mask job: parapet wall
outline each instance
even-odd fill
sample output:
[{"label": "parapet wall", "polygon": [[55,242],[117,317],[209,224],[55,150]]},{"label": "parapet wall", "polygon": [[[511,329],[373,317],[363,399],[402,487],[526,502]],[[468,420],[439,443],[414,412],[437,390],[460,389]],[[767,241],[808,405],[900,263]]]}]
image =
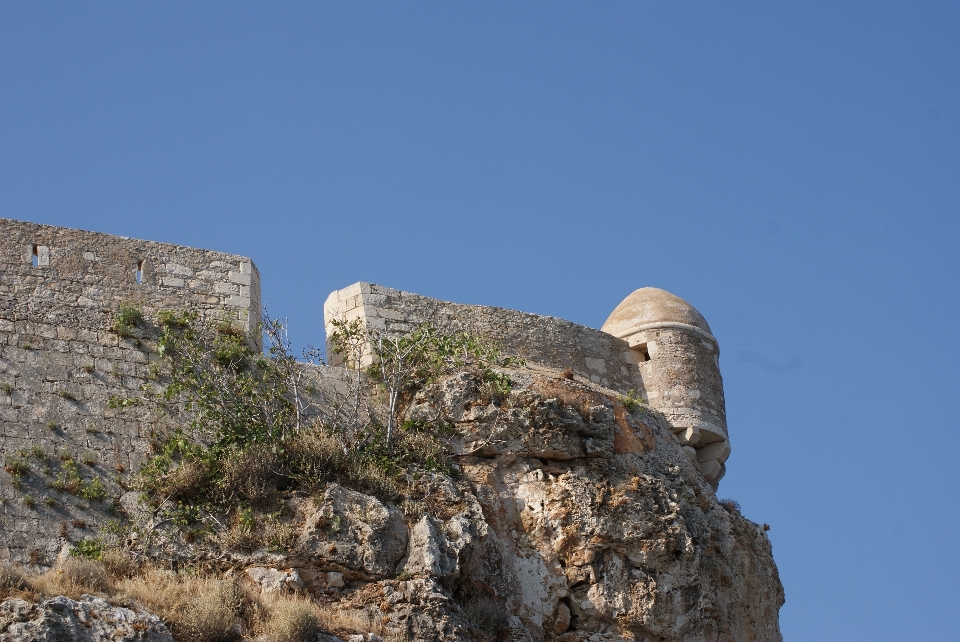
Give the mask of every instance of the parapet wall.
[{"label": "parapet wall", "polygon": [[[611,389],[624,392],[634,389],[643,392],[637,364],[638,356],[625,341],[604,332],[557,318],[492,307],[452,303],[368,283],[358,283],[332,293],[325,302],[324,309],[327,337],[334,331],[330,321],[337,319],[348,321],[361,318],[371,327],[393,332],[404,332],[427,320],[442,330],[453,331],[468,330],[496,341],[507,353],[521,356],[529,362],[559,370],[570,368],[578,375]],[[328,360],[336,366],[338,357],[328,347]]]},{"label": "parapet wall", "polygon": [[[120,494],[126,473],[137,470],[150,454],[150,432],[157,428],[157,416],[143,400],[145,390],[155,385],[151,361],[158,358],[134,337],[124,338],[109,330],[122,302],[136,304],[148,317],[160,309],[193,309],[205,318],[225,318],[255,329],[260,309],[259,273],[251,260],[242,256],[43,225],[0,219],[0,459],[29,459],[33,471],[22,478],[20,491],[13,488],[15,481],[4,473],[0,495],[0,558],[50,560],[63,542],[97,534],[91,527],[105,519],[101,506],[49,488],[59,460],[66,455],[96,463],[79,467],[83,477],[100,479],[112,495]],[[50,475],[44,476],[42,453],[54,464]],[[33,508],[24,504],[27,495],[35,502]]]}]

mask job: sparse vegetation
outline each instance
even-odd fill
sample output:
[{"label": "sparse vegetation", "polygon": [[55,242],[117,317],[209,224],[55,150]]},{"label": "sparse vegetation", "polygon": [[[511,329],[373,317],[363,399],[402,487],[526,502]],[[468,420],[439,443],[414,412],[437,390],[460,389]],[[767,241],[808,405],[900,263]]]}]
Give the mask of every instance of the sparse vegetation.
[{"label": "sparse vegetation", "polygon": [[9,564],[5,563],[0,565],[0,599],[4,599],[13,593],[24,589],[26,584],[23,572]]},{"label": "sparse vegetation", "polygon": [[98,538],[86,538],[78,541],[74,544],[71,552],[71,556],[84,559],[92,559],[96,560],[102,557],[104,550],[104,545]]},{"label": "sparse vegetation", "polygon": [[20,458],[11,458],[6,459],[4,467],[4,470],[17,480],[30,473],[30,468],[29,463]]},{"label": "sparse vegetation", "polygon": [[488,633],[495,634],[506,628],[509,620],[509,613],[503,605],[490,597],[483,595],[471,598],[463,604],[463,611],[467,618],[480,630]]},{"label": "sparse vegetation", "polygon": [[115,316],[110,330],[122,337],[132,337],[136,336],[136,329],[143,321],[144,319],[141,307],[133,303],[126,302],[121,304],[119,311]]},{"label": "sparse vegetation", "polygon": [[626,395],[621,395],[618,400],[626,408],[628,412],[634,412],[641,407],[643,401],[642,394],[638,393],[635,389],[630,389]]},{"label": "sparse vegetation", "polygon": [[316,640],[321,628],[320,618],[317,608],[307,600],[295,598],[281,598],[268,608],[268,618],[263,629],[271,642],[312,642]]},{"label": "sparse vegetation", "polygon": [[719,500],[719,504],[724,508],[729,511],[735,511],[740,512],[741,508],[740,503],[733,499],[727,498]]},{"label": "sparse vegetation", "polygon": [[[164,393],[165,407],[180,417],[183,428],[154,441],[155,457],[140,470],[138,486],[148,497],[166,500],[161,513],[180,527],[190,539],[206,535],[207,529],[201,525],[205,515],[228,514],[222,535],[226,545],[244,547],[266,544],[282,549],[291,540],[272,516],[277,509],[280,493],[296,488],[310,492],[333,480],[393,502],[401,500],[407,468],[453,473],[441,440],[452,429],[441,421],[399,423],[401,408],[422,386],[459,369],[474,369],[492,395],[507,396],[513,383],[507,375],[490,367],[511,364],[496,348],[467,333],[445,335],[428,326],[421,326],[409,338],[376,336],[378,360],[366,370],[368,378],[382,387],[391,404],[387,425],[358,420],[357,406],[321,421],[304,422],[307,403],[300,394],[317,394],[302,383],[301,365],[289,356],[289,343],[280,323],[264,318],[272,358],[266,358],[254,348],[245,333],[230,323],[199,323],[195,314],[166,312],[158,316],[161,335],[156,342],[170,383]],[[342,324],[333,340],[338,348],[355,350],[348,358],[359,364],[358,346],[366,336],[356,324]]]},{"label": "sparse vegetation", "polygon": [[77,396],[70,391],[65,389],[62,389],[57,392],[57,395],[66,400],[74,402],[77,401]]}]

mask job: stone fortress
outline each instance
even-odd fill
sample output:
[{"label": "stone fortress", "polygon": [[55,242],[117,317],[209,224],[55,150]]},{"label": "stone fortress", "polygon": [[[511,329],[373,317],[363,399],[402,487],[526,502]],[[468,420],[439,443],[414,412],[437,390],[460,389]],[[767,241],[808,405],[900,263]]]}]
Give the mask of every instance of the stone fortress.
[{"label": "stone fortress", "polygon": [[367,283],[358,283],[330,294],[323,307],[328,336],[332,331],[331,320],[360,320],[366,325],[389,333],[408,331],[420,323],[429,322],[445,331],[469,330],[497,341],[506,353],[522,356],[527,363],[560,373],[565,370],[621,395],[635,391],[650,407],[664,414],[688,457],[715,491],[726,470],[725,463],[730,453],[722,383],[719,367],[719,346],[704,318],[687,302],[663,290],[649,287],[636,290],[620,303],[599,330],[551,317],[492,307],[451,303]]},{"label": "stone fortress", "polygon": [[[205,319],[227,319],[253,332],[258,324],[260,307],[259,272],[251,259],[241,256],[0,218],[0,459],[35,452],[86,459],[106,481],[110,495],[123,493],[123,481],[150,457],[152,434],[163,428],[156,412],[142,399],[155,385],[157,355],[146,348],[136,336],[121,336],[110,329],[122,303],[134,303],[149,317],[162,309],[192,309]],[[556,318],[491,307],[456,304],[360,282],[331,294],[324,305],[327,333],[332,319],[360,319],[371,327],[397,333],[428,320],[444,330],[469,329],[497,341],[506,352],[522,356],[530,366],[573,376],[619,394],[635,394],[665,416],[688,457],[714,490],[722,477],[729,452],[717,342],[704,318],[684,300],[657,288],[638,289],[617,306],[600,331]],[[9,474],[0,472],[0,559],[51,559],[63,541],[81,538],[100,519],[81,501],[62,499],[56,505],[29,507],[16,499],[31,489],[16,489]],[[44,550],[35,554],[39,542],[45,542]]]}]

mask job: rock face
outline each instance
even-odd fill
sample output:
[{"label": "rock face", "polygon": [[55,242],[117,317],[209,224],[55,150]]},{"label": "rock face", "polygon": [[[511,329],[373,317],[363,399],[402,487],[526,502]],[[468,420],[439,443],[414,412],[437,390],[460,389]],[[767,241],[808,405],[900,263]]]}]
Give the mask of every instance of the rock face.
[{"label": "rock face", "polygon": [[402,513],[395,506],[386,506],[377,499],[330,483],[327,488],[320,506],[310,503],[301,506],[304,524],[299,543],[299,552],[307,557],[318,558],[335,567],[344,569],[358,577],[378,578],[393,572],[397,564],[406,552],[407,532]]},{"label": "rock face", "polygon": [[134,609],[114,606],[100,598],[84,595],[79,602],[60,596],[35,604],[16,598],[9,599],[0,604],[0,641],[39,642],[71,641],[76,642],[174,642],[173,636],[157,616],[150,614],[138,607]]},{"label": "rock face", "polygon": [[[779,641],[778,611],[785,599],[765,530],[719,502],[700,469],[687,457],[663,416],[643,408],[631,412],[609,391],[530,371],[510,371],[514,390],[497,400],[484,395],[480,379],[468,374],[456,375],[422,390],[409,404],[406,419],[440,416],[456,427],[458,436],[449,444],[462,473],[457,479],[434,473],[419,478],[412,501],[424,511],[404,516],[395,506],[331,483],[321,498],[300,500],[301,542],[286,566],[296,567],[317,595],[336,596],[342,608],[357,608],[389,622],[389,628],[416,640],[475,640],[687,642]],[[328,573],[340,583],[327,589]]]}]

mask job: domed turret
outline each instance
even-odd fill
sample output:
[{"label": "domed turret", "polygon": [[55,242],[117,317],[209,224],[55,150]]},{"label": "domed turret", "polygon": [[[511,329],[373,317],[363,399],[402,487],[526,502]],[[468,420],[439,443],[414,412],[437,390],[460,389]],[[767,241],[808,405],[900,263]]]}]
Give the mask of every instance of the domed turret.
[{"label": "domed turret", "polygon": [[730,451],[726,427],[724,397],[718,360],[719,346],[703,316],[686,301],[662,289],[647,287],[634,291],[616,307],[602,327],[603,331],[626,340],[636,354],[640,373],[650,406],[664,413],[688,455],[714,489],[725,472],[725,463]]}]

